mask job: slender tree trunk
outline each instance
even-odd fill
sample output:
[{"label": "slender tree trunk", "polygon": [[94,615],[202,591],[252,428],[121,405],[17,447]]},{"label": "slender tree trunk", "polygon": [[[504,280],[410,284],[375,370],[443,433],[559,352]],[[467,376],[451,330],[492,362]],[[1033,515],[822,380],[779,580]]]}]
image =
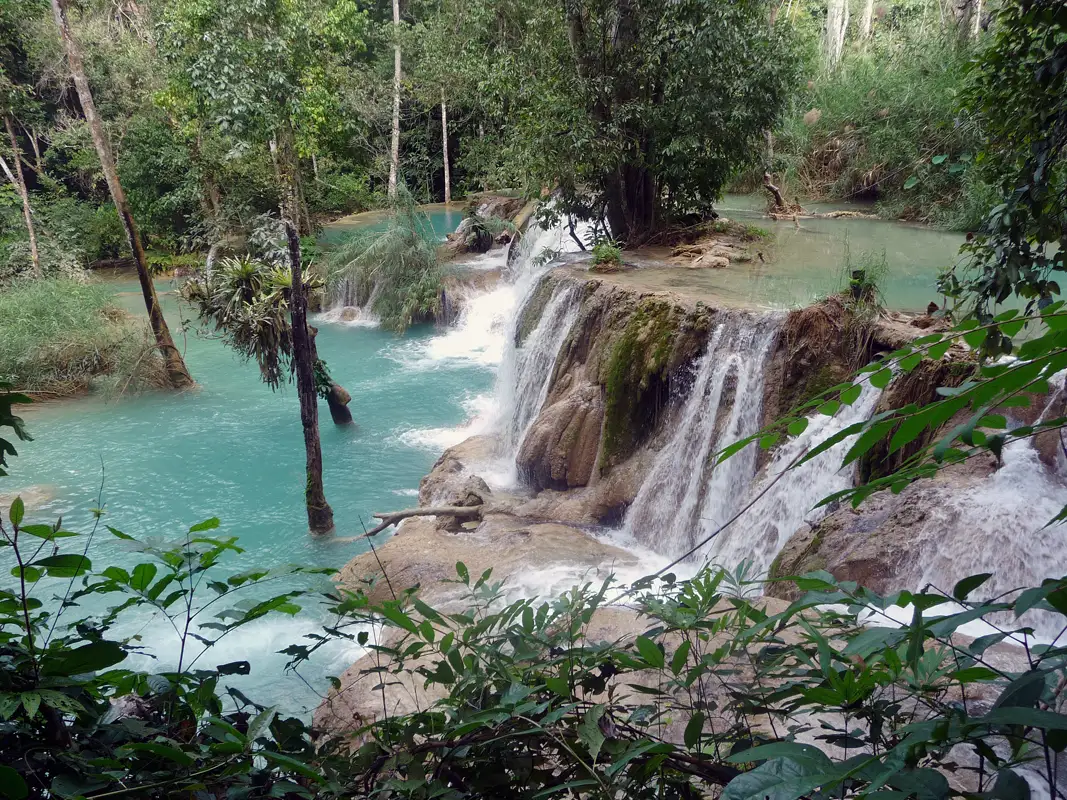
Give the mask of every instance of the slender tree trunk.
[{"label": "slender tree trunk", "polygon": [[[399,165],[400,113],[401,70],[402,62],[400,45],[398,37],[394,45],[394,73],[392,130],[388,195],[390,199],[396,199]],[[399,0],[393,0],[392,4],[394,28],[394,36],[399,37],[400,17],[400,11]]]},{"label": "slender tree trunk", "polygon": [[826,50],[827,66],[832,69],[837,67],[841,60],[843,54],[845,38],[849,19],[849,8],[847,0],[829,0],[827,13],[826,34],[825,46]]},{"label": "slender tree trunk", "polygon": [[41,268],[35,229],[33,221],[30,200],[21,161],[20,150],[11,116],[5,114],[5,125],[12,149],[14,162],[14,172],[4,163],[3,167],[4,171],[17,189],[21,198],[25,223],[29,240],[33,270],[33,276],[36,280],[41,278]]},{"label": "slender tree trunk", "polygon": [[449,158],[449,142],[448,123],[446,99],[444,89],[441,90],[441,111],[442,133],[443,160],[444,172],[444,200],[446,204],[451,202],[451,182]]},{"label": "slender tree trunk", "polygon": [[333,513],[325,497],[322,474],[322,457],[319,433],[317,395],[315,383],[311,336],[307,324],[307,299],[304,292],[299,239],[292,223],[286,219],[285,225],[292,272],[291,313],[293,356],[306,453],[306,479],[305,498],[309,527],[312,533],[326,533],[334,528]]},{"label": "slender tree trunk", "polygon": [[129,245],[134,257],[151,327],[163,359],[169,383],[174,388],[187,388],[194,385],[180,352],[174,344],[148,270],[147,261],[138,230],[119,179],[111,147],[96,109],[84,69],[81,50],[71,31],[67,17],[66,0],[50,0],[55,20],[65,47],[67,57],[82,108],[90,128],[92,137],[116,210],[125,229]]},{"label": "slender tree trunk", "polygon": [[873,20],[874,0],[865,0],[863,12],[860,23],[860,27],[859,36],[861,40],[865,41],[870,38]]}]

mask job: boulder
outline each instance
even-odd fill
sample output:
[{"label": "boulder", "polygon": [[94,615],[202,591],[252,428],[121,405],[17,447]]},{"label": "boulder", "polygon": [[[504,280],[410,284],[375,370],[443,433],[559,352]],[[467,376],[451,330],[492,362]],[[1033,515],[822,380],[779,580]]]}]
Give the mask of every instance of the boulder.
[{"label": "boulder", "polygon": [[541,595],[571,587],[584,576],[602,578],[619,567],[636,565],[636,558],[629,552],[596,539],[581,529],[557,523],[539,522],[506,514],[488,513],[475,531],[443,532],[431,518],[414,518],[404,521],[394,535],[372,553],[364,553],[350,560],[336,576],[338,582],[353,589],[363,588],[375,602],[390,599],[393,593],[415,586],[420,587],[420,595],[436,602],[446,602],[455,594],[456,562],[463,562],[474,576],[492,567],[494,579],[508,579],[510,583],[533,585]]},{"label": "boulder", "polygon": [[590,384],[583,384],[538,415],[522,443],[517,458],[519,472],[526,484],[536,491],[547,488],[566,489],[588,485],[596,463],[604,414],[604,404],[600,387]]}]

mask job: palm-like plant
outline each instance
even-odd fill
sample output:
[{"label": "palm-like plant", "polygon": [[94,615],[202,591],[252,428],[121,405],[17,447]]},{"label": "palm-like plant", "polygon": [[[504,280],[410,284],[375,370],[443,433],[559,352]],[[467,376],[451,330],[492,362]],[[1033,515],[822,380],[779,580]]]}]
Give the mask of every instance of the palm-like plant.
[{"label": "palm-like plant", "polygon": [[[182,297],[193,305],[201,319],[212,325],[231,347],[247,359],[254,359],[259,367],[264,381],[273,389],[277,388],[291,370],[292,338],[289,303],[292,278],[289,270],[247,257],[223,259],[211,275],[191,279],[182,288]],[[305,292],[309,294],[322,291],[325,282],[317,274],[309,273],[304,281]]]}]

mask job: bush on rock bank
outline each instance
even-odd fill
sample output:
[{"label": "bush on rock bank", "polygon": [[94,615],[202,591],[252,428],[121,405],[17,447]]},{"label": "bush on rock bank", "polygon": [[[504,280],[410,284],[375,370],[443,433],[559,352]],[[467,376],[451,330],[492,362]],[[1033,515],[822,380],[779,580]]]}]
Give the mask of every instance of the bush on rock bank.
[{"label": "bush on rock bank", "polygon": [[67,396],[83,391],[105,376],[113,380],[118,390],[164,386],[161,363],[146,326],[115,305],[114,293],[106,287],[70,278],[54,278],[37,281],[21,281],[5,287],[0,294],[0,380],[26,392],[51,396]]}]

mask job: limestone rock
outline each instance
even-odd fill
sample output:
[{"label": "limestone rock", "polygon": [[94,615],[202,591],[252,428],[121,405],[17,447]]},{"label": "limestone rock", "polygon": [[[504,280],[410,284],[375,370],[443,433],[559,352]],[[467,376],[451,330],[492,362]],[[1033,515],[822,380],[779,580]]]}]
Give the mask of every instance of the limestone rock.
[{"label": "limestone rock", "polygon": [[585,383],[538,415],[522,444],[517,459],[519,471],[525,482],[536,491],[547,488],[566,489],[587,485],[592,476],[597,457],[604,414],[604,407],[600,387]]},{"label": "limestone rock", "polygon": [[621,565],[635,565],[635,557],[625,550],[597,540],[583,530],[562,524],[533,521],[504,514],[487,514],[477,531],[443,532],[429,518],[414,518],[404,521],[394,535],[372,553],[360,554],[346,564],[337,575],[338,582],[355,589],[362,588],[376,601],[385,600],[407,588],[419,586],[421,594],[439,602],[456,593],[455,585],[444,582],[456,579],[456,562],[464,562],[471,575],[480,575],[485,569],[493,568],[494,580],[507,578],[512,582],[542,581],[548,567],[554,567],[558,586],[542,584],[538,593],[546,594],[553,589],[569,588],[583,576],[605,576]]}]

